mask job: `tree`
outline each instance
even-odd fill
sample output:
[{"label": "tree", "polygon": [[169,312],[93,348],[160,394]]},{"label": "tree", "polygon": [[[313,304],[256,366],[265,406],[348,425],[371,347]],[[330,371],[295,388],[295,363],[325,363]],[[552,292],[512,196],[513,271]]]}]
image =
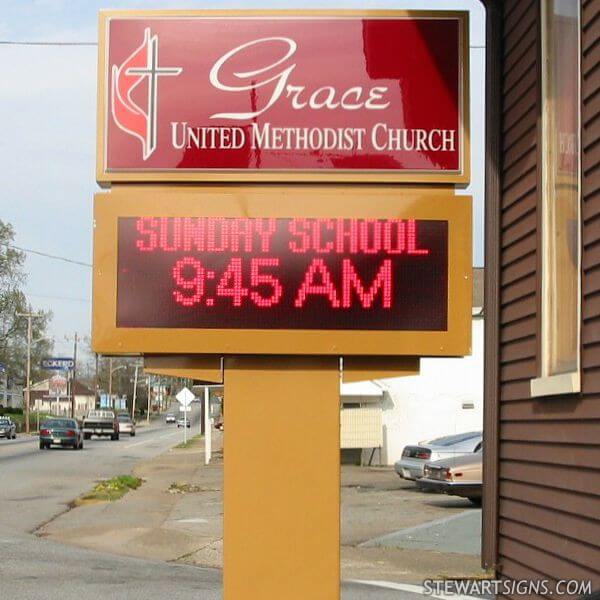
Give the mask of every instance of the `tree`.
[{"label": "tree", "polygon": [[[0,362],[5,365],[9,379],[17,383],[25,384],[26,374],[27,330],[27,320],[16,313],[34,312],[21,288],[26,283],[26,275],[24,271],[25,257],[24,253],[11,247],[14,240],[14,230],[11,225],[0,220]],[[32,346],[31,358],[32,370],[32,380],[39,378],[43,373],[40,368],[40,359],[52,352],[53,342],[45,338],[52,313],[36,311],[41,316],[32,320],[32,340],[40,340]]]}]

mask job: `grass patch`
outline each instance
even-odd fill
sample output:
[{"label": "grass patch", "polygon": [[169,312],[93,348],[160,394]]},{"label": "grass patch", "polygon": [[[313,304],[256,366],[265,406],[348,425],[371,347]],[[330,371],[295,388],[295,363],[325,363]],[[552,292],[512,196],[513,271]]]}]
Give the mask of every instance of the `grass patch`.
[{"label": "grass patch", "polygon": [[92,491],[82,496],[75,501],[75,505],[79,505],[87,503],[100,502],[111,502],[119,499],[127,493],[131,489],[137,489],[142,484],[143,480],[137,477],[130,475],[120,475],[107,480],[101,481],[95,485]]},{"label": "grass patch", "polygon": [[192,447],[198,443],[202,438],[202,434],[198,434],[194,436],[189,438],[188,438],[186,442],[182,442],[179,444],[175,446],[175,448],[182,449],[186,449]]}]

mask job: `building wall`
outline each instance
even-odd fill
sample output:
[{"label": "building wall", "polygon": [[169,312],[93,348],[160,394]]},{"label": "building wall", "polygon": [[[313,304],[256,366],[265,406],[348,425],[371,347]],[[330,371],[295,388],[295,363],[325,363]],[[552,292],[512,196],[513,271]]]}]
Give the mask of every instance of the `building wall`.
[{"label": "building wall", "polygon": [[[482,316],[473,319],[472,336],[473,355],[463,358],[439,358],[421,359],[421,375],[382,380],[381,385],[386,391],[383,404],[383,443],[382,464],[392,464],[400,458],[404,446],[441,436],[482,429],[483,411],[483,332],[484,322]],[[473,404],[474,408],[465,410],[462,404]]]},{"label": "building wall", "polygon": [[539,1],[506,0],[503,10],[502,164],[501,168],[500,365],[498,569],[501,575],[515,579],[566,578],[591,579],[596,589],[600,587],[600,143],[600,94],[597,87],[600,81],[600,0],[582,1],[583,135],[583,187],[582,394],[553,398],[530,398],[530,380],[539,375],[539,333],[541,326],[539,303],[541,276],[539,266],[540,232],[539,228],[540,182],[540,106]]}]

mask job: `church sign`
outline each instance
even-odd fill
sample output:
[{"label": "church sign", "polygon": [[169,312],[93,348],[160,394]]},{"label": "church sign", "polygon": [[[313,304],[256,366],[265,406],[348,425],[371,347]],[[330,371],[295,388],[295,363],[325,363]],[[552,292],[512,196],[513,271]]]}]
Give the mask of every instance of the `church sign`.
[{"label": "church sign", "polygon": [[113,181],[379,181],[468,183],[468,14],[461,12],[440,13],[387,11],[359,12],[191,12],[147,11],[143,13],[118,11],[101,13],[99,87],[98,180],[105,185]]}]

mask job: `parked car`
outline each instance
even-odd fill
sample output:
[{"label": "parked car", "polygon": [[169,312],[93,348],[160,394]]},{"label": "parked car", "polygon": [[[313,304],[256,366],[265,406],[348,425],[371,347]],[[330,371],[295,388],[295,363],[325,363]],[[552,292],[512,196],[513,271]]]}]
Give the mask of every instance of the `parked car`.
[{"label": "parked car", "polygon": [[167,415],[166,414],[165,423],[169,424],[170,423],[176,423],[177,420],[175,414],[173,413],[169,413]]},{"label": "parked car", "polygon": [[404,446],[401,459],[396,462],[394,466],[396,472],[402,479],[416,480],[423,476],[423,470],[426,463],[476,452],[482,445],[482,431],[475,431],[441,437],[418,445]]},{"label": "parked car", "polygon": [[16,427],[15,423],[10,420],[9,418],[5,417],[0,417],[0,437],[3,437],[7,439],[16,439]]},{"label": "parked car", "polygon": [[468,498],[474,505],[480,505],[482,496],[482,453],[481,448],[476,453],[439,460],[432,463],[427,463],[424,468],[424,476],[417,481],[418,488],[424,491],[433,491]]},{"label": "parked car", "polygon": [[191,423],[189,418],[185,419],[184,417],[179,417],[177,420],[177,428],[187,426],[187,428],[191,428]]},{"label": "parked car", "polygon": [[129,433],[131,437],[135,436],[136,432],[135,425],[135,421],[126,413],[117,414],[119,433]]},{"label": "parked car", "polygon": [[39,435],[39,449],[46,449],[54,445],[71,447],[76,450],[83,449],[84,434],[78,423],[75,419],[65,419],[57,418],[45,421],[41,425]]}]

